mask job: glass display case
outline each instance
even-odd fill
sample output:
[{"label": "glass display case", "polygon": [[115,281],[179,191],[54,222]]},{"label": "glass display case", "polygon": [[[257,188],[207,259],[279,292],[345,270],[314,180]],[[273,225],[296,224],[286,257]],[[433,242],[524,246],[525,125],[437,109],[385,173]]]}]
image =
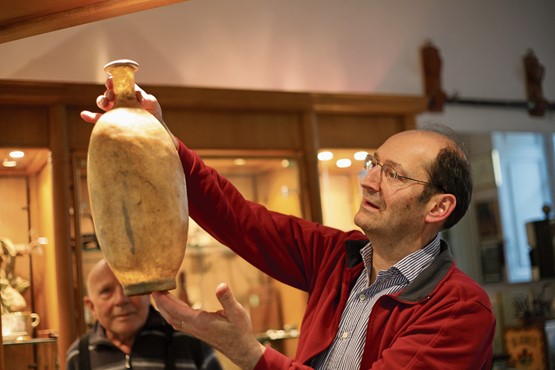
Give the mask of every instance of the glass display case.
[{"label": "glass display case", "polygon": [[[286,340],[281,339],[272,344],[284,352],[292,356],[296,347],[297,329],[300,325],[306,298],[305,293],[284,285],[266,276],[208,234],[190,218],[188,237],[185,256],[178,277],[178,287],[173,293],[185,299],[194,307],[211,311],[222,309],[215,295],[216,286],[222,282],[228,283],[239,301],[249,311],[253,324],[254,331],[264,338],[268,332],[288,331]],[[260,151],[228,151],[224,153],[206,150],[198,152],[208,165],[216,169],[236,186],[246,199],[262,204],[272,210],[302,217],[302,213],[298,158],[292,152]],[[96,239],[90,209],[86,178],[86,160],[84,156],[79,156],[74,160],[78,168],[76,191],[78,200],[75,214],[81,233],[75,237],[80,248],[81,270],[81,281],[85,281],[87,275],[92,266],[102,257],[102,252]],[[92,324],[90,314],[85,309],[84,313],[88,325]],[[286,300],[280,297],[287,296]]]},{"label": "glass display case", "polygon": [[[0,148],[0,247],[0,267],[2,318],[2,340],[5,359],[5,369],[26,369],[31,367],[41,369],[53,368],[56,363],[56,332],[49,329],[52,323],[47,312],[48,276],[45,272],[47,259],[52,258],[52,248],[49,242],[52,232],[51,195],[51,170],[49,160],[50,153],[48,149],[12,148]],[[39,333],[44,334],[45,338],[38,338]]]}]

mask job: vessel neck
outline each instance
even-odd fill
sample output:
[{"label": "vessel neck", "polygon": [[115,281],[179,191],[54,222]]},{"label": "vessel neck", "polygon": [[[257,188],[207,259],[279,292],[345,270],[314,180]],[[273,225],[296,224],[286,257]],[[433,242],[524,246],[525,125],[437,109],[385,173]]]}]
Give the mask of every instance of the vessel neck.
[{"label": "vessel neck", "polygon": [[137,68],[135,65],[127,64],[118,64],[108,67],[106,71],[112,75],[113,85],[113,89],[115,96],[115,103],[114,107],[141,107],[137,99],[135,89],[135,82],[134,75]]}]

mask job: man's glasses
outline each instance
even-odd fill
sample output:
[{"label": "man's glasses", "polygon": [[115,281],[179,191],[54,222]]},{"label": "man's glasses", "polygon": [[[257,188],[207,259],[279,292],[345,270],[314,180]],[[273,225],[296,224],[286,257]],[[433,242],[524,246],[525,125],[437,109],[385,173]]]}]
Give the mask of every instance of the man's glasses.
[{"label": "man's glasses", "polygon": [[366,171],[369,171],[376,166],[381,166],[381,176],[385,178],[392,183],[400,185],[403,181],[409,180],[418,183],[432,186],[431,183],[404,176],[398,174],[396,170],[392,166],[385,164],[381,163],[372,155],[368,154],[365,159],[363,164]]}]

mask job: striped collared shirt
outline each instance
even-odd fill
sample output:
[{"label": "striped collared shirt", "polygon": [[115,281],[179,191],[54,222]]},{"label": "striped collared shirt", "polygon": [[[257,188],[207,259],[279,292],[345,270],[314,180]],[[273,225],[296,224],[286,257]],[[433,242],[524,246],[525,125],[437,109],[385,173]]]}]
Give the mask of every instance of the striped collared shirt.
[{"label": "striped collared shirt", "polygon": [[336,370],[359,369],[365,344],[368,321],[373,305],[383,295],[396,293],[403,289],[418,276],[420,272],[430,265],[435,257],[440,253],[440,239],[437,235],[434,240],[425,247],[408,255],[387,270],[378,271],[374,284],[369,285],[369,278],[372,268],[372,246],[369,242],[360,252],[363,258],[365,268],[360,275],[351,291],[341,318],[336,336],[329,348],[314,358],[311,365],[316,369],[332,369]]}]

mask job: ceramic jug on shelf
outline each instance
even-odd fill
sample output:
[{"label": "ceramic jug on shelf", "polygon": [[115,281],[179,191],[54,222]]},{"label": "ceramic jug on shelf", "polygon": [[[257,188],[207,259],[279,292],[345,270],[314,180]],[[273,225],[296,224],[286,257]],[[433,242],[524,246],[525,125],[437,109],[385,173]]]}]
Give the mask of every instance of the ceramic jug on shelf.
[{"label": "ceramic jug on shelf", "polygon": [[40,317],[37,313],[25,312],[11,312],[2,314],[2,336],[4,341],[15,340],[31,339],[33,334],[33,329],[37,327],[40,322]]}]

